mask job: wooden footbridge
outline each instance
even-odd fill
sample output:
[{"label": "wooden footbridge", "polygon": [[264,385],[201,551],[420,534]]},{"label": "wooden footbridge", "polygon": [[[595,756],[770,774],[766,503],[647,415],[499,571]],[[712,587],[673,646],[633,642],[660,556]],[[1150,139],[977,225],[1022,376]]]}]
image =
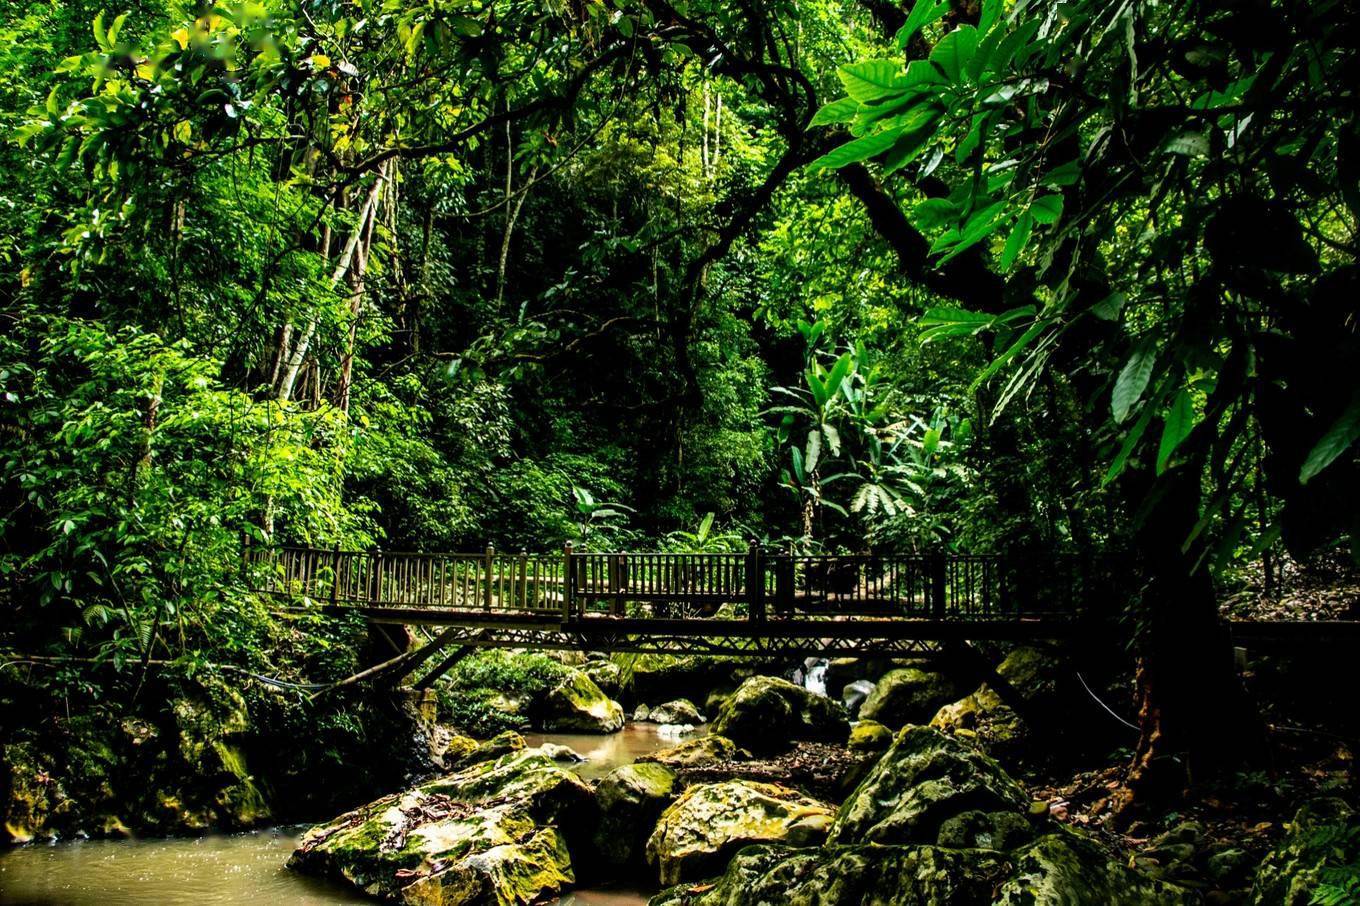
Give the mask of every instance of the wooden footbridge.
[{"label": "wooden footbridge", "polygon": [[442,627],[444,644],[596,650],[753,655],[891,655],[926,652],[942,643],[967,639],[1059,638],[1074,630],[1071,588],[994,555],[920,554],[898,556],[773,554],[754,544],[742,553],[576,552],[569,546],[554,555],[500,553],[490,548],[479,554],[360,552],[291,547],[250,549],[245,562],[251,589],[321,607],[357,611],[373,622]]},{"label": "wooden footbridge", "polygon": [[[422,626],[430,641],[415,651],[402,650],[388,665],[404,676],[443,651],[446,655],[417,686],[426,685],[474,647],[488,647],[760,656],[894,656],[931,654],[973,640],[1067,640],[1089,629],[1080,602],[1111,602],[1129,585],[1128,564],[1108,558],[1085,560],[946,553],[898,555],[802,555],[770,552],[753,543],[744,553],[578,552],[568,545],[558,554],[504,554],[490,548],[478,554],[359,552],[298,547],[247,547],[244,563],[248,587],[307,608],[360,613],[375,625]],[[1235,645],[1305,650],[1325,643],[1360,643],[1360,621],[1240,621],[1227,623]]]}]

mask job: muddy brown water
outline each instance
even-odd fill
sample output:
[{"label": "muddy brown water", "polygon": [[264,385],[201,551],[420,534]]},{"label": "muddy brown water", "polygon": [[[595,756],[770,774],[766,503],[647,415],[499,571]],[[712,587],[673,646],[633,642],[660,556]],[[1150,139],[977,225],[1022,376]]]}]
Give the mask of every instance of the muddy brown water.
[{"label": "muddy brown water", "polygon": [[[297,906],[335,906],[373,902],[350,889],[297,874],[283,867],[306,826],[274,828],[239,834],[216,834],[193,838],[71,841],[57,844],[35,844],[0,852],[0,906],[244,906],[258,904],[293,904]],[[684,732],[676,728],[630,723],[623,731],[605,736],[580,734],[527,734],[530,746],[550,742],[569,746],[588,759],[576,769],[590,780],[650,752],[670,746],[703,730]],[[558,901],[563,906],[636,906],[646,903],[649,893],[631,889],[594,889],[571,892]]]}]

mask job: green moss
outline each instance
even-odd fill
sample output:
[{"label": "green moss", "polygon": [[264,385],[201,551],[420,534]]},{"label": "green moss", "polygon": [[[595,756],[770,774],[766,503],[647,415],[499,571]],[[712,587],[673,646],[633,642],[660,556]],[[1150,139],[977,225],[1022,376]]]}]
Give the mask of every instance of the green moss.
[{"label": "green moss", "polygon": [[736,780],[713,784],[700,784],[688,788],[662,814],[646,846],[647,860],[657,867],[662,884],[673,884],[684,878],[700,878],[721,865],[722,861],[744,845],[762,842],[784,842],[799,845],[814,845],[825,839],[835,809],[787,788],[773,784]]}]

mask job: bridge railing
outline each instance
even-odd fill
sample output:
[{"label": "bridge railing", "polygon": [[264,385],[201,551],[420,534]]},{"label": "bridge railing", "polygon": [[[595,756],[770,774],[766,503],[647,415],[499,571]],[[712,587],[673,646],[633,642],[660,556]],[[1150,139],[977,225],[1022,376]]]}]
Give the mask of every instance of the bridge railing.
[{"label": "bridge railing", "polygon": [[574,552],[569,545],[561,554],[502,554],[489,547],[481,554],[359,552],[299,547],[248,548],[246,566],[251,589],[269,594],[337,605],[556,616],[568,621],[605,615],[650,618],[728,617],[756,620],[794,616],[849,617],[853,616],[988,620],[1053,613],[1052,601],[1069,597],[1057,589],[1056,572],[994,555],[927,554],[915,555],[802,555],[770,553],[755,545],[739,553]]},{"label": "bridge railing", "polygon": [[564,559],[560,556],[498,553],[489,547],[484,554],[447,554],[344,551],[299,547],[250,548],[246,561],[248,586],[253,590],[282,597],[303,598],[330,604],[530,613],[561,612],[564,606]]}]

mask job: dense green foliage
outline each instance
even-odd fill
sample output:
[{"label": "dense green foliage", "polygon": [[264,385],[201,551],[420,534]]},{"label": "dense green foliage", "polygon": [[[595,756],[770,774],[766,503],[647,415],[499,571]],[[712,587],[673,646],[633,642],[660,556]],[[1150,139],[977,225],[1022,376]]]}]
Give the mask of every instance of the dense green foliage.
[{"label": "dense green foliage", "polygon": [[[337,643],[310,623],[290,624],[239,588],[241,541],[424,550],[598,548],[739,549],[750,539],[803,550],[954,550],[1099,555],[1133,549],[1148,578],[1139,622],[1174,667],[1158,688],[1199,690],[1180,727],[1229,740],[1189,714],[1216,708],[1221,690],[1188,673],[1215,624],[1214,588],[1281,548],[1305,553],[1356,536],[1360,399],[1356,394],[1357,49],[1354,3],[933,2],[588,0],[582,3],[229,0],[216,6],[142,3],[121,11],[43,0],[0,7],[4,147],[0,152],[0,643],[30,670],[95,661],[132,676],[157,665],[269,664],[295,631],[319,649]],[[537,681],[489,674],[469,689]],[[1196,749],[1175,727],[1148,737]],[[1178,711],[1144,704],[1145,722]]]}]

